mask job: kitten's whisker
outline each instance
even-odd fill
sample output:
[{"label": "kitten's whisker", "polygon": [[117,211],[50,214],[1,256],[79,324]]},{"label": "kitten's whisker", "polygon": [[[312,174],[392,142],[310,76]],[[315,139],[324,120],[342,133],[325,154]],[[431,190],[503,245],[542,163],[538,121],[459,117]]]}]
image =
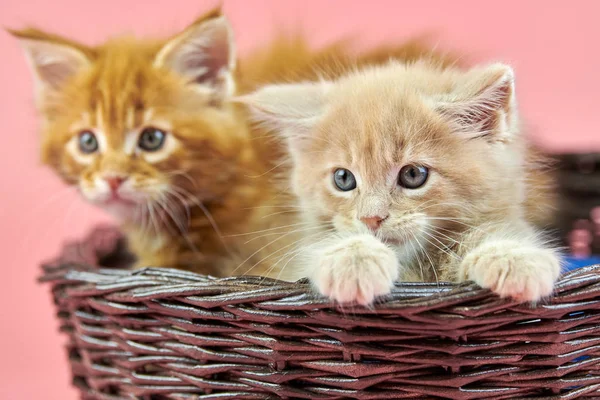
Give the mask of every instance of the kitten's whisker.
[{"label": "kitten's whisker", "polygon": [[[165,224],[170,227],[170,221],[172,221],[177,229],[182,235],[185,235],[187,231],[186,227],[182,224],[180,220],[175,213],[175,211],[173,211],[167,206],[169,205],[167,197],[163,195],[157,202],[157,205],[167,213],[170,218],[165,219],[163,213],[160,213],[161,218]],[[176,236],[179,233],[175,232]]]},{"label": "kitten's whisker", "polygon": [[[285,270],[288,264],[296,257],[301,253],[305,253],[314,247],[320,244],[324,241],[336,235],[335,228],[330,228],[330,229],[306,236],[303,240],[308,240],[312,241],[313,238],[318,235],[326,235],[323,237],[305,246],[303,245],[299,245],[294,249],[281,256],[277,262],[270,268],[269,273],[277,266],[280,262],[289,257],[288,261],[286,262],[280,270],[276,278],[276,279],[280,279],[281,275]],[[333,234],[330,232],[334,232]]]},{"label": "kitten's whisker", "polygon": [[[440,250],[447,248],[447,244],[443,242],[437,238],[431,233],[426,230],[423,230],[422,233],[436,241],[442,247]],[[452,239],[453,242],[455,243],[459,243],[459,242]]]},{"label": "kitten's whisker", "polygon": [[175,170],[177,171],[173,171],[167,174],[167,176],[181,176],[185,178],[196,188],[198,187],[197,183],[186,171],[182,170]]},{"label": "kitten's whisker", "polygon": [[150,209],[149,201],[145,199],[144,206],[142,212],[145,223],[144,236],[143,234],[144,240],[144,241],[148,241],[147,240],[148,235],[150,235],[151,227],[150,214],[149,207]]},{"label": "kitten's whisker", "polygon": [[[329,228],[328,230],[322,231],[317,232],[307,235],[294,243],[296,244],[295,248],[288,251],[277,260],[269,269],[267,274],[269,275],[277,266],[282,261],[289,257],[288,261],[280,270],[278,274],[276,279],[280,279],[281,275],[291,260],[295,258],[298,254],[305,253],[310,249],[318,244],[322,243],[323,241],[336,235],[335,228]],[[319,240],[313,240],[320,235],[325,235]],[[309,242],[309,245],[304,245],[303,242]],[[330,232],[334,232],[333,234]]]},{"label": "kitten's whisker", "polygon": [[236,234],[230,235],[225,236],[228,237],[235,237],[252,235],[254,234],[267,232],[278,231],[282,229],[287,228],[299,226],[304,226],[313,224],[310,222],[299,222],[301,223],[296,223],[277,227],[264,229],[256,231],[245,233]]},{"label": "kitten's whisker", "polygon": [[248,261],[257,254],[269,246],[280,240],[281,240],[286,237],[293,233],[294,232],[289,232],[269,242],[254,252],[238,265],[230,274],[231,276]]},{"label": "kitten's whisker", "polygon": [[480,232],[485,234],[486,232],[478,227],[474,225],[462,222],[460,220],[452,218],[444,218],[430,217],[426,217],[427,220],[443,220],[453,222],[461,225],[464,226],[470,230]]},{"label": "kitten's whisker", "polygon": [[439,203],[429,204],[433,201],[429,201],[423,204],[428,206],[424,207],[420,207],[417,211],[422,212],[433,207],[453,207],[465,212],[472,213],[472,211],[470,207],[466,205],[460,203],[450,202]]},{"label": "kitten's whisker", "polygon": [[202,254],[196,246],[189,237],[187,230],[176,217],[173,213],[168,207],[168,204],[165,200],[165,203],[159,202],[160,206],[171,216],[171,218],[178,228],[181,233],[181,235],[184,239],[194,254],[200,259]]},{"label": "kitten's whisker", "polygon": [[[299,243],[307,240],[317,235],[326,233],[326,231],[320,231],[305,236],[285,246],[284,246],[277,250],[271,253],[256,263],[243,274],[246,274],[253,269],[262,262],[278,253],[287,249],[290,247],[295,246]],[[265,276],[269,276],[271,272],[275,269],[279,262],[289,254],[289,251],[281,257],[277,262],[270,266],[264,274]]]},{"label": "kitten's whisker", "polygon": [[[317,232],[306,236],[304,236],[288,245],[284,246],[277,250],[276,250],[264,258],[255,263],[250,269],[252,269],[257,265],[261,263],[268,258],[277,253],[303,240],[315,234],[319,234],[321,232]],[[290,234],[297,233],[303,233],[312,230],[316,229],[320,229],[320,227],[307,227],[309,228],[305,228],[294,230],[289,232]]]},{"label": "kitten's whisker", "polygon": [[415,234],[411,232],[408,233],[412,236],[408,241],[408,243],[410,243],[412,247],[419,266],[420,271],[421,275],[421,279],[424,283],[425,277],[422,263],[421,263],[419,251],[414,243],[415,242],[417,242],[420,246],[420,243],[418,242]]},{"label": "kitten's whisker", "polygon": [[438,234],[442,236],[450,241],[455,244],[460,244],[461,242],[443,233],[438,231],[437,227],[433,227],[433,230],[432,230],[434,234]]},{"label": "kitten's whisker", "polygon": [[[281,275],[285,270],[291,261],[296,258],[300,254],[311,249],[326,240],[336,235],[329,234],[320,240],[314,243],[308,245],[304,247],[300,248],[295,251],[287,254],[283,257],[287,257],[291,256],[285,264],[281,267],[276,279],[280,279]],[[331,230],[322,232],[320,233],[327,233],[335,230],[333,227]],[[280,261],[284,259],[282,257],[275,265],[279,264]]]},{"label": "kitten's whisker", "polygon": [[151,202],[149,202],[148,205],[150,207],[148,207],[150,218],[151,226],[153,230],[154,228],[154,235],[158,235],[158,230],[157,221],[155,220],[154,213],[154,204]]},{"label": "kitten's whisker", "polygon": [[281,211],[273,213],[268,214],[262,217],[262,219],[268,218],[276,215],[292,213],[296,213],[299,211],[295,210],[289,210],[285,211]]},{"label": "kitten's whisker", "polygon": [[[431,241],[424,237],[424,239],[438,250],[442,252],[451,257],[453,257],[457,260],[462,260],[462,258],[458,255],[452,251],[448,249],[446,249],[437,245]],[[442,246],[444,246],[445,245],[436,238],[430,234],[424,231],[423,232],[424,234],[429,237],[435,240]],[[427,252],[424,253],[427,255]]]},{"label": "kitten's whisker", "polygon": [[[424,253],[426,257],[427,257],[429,261],[436,280],[436,284],[440,285],[439,284],[439,281],[436,269],[436,267],[434,264],[427,251],[424,252]],[[430,242],[427,238],[423,238],[435,247],[439,249],[440,251],[444,251],[442,249],[438,247],[434,244]],[[427,233],[425,232],[423,231],[423,233]]]},{"label": "kitten's whisker", "polygon": [[435,217],[425,216],[424,218],[428,220],[450,221],[453,222],[461,223],[464,225],[468,225],[468,224],[461,221],[471,221],[471,218],[449,217]]},{"label": "kitten's whisker", "polygon": [[169,189],[166,190],[167,194],[169,194],[173,196],[178,200],[180,201],[186,213],[188,223],[186,224],[188,229],[191,223],[191,213],[189,205],[186,203],[185,198],[184,198],[179,194],[173,190]]},{"label": "kitten's whisker", "polygon": [[[276,232],[266,233],[253,238],[246,241],[246,242],[243,243],[246,244],[264,237],[278,235],[279,235],[285,232],[276,231],[278,232]],[[294,231],[297,232],[301,232],[307,230],[326,227],[326,225],[317,225],[319,226],[314,226],[304,227]]]},{"label": "kitten's whisker", "polygon": [[246,178],[257,179],[255,178],[260,178],[266,175],[288,162],[284,161],[274,166],[270,169],[261,174],[257,175],[245,175]]},{"label": "kitten's whisker", "polygon": [[224,237],[211,213],[201,201],[190,193],[183,189],[179,187],[174,186],[173,189],[181,191],[180,193],[185,196],[187,194],[188,198],[194,202],[202,211],[212,227],[224,248],[230,257],[234,258],[234,253],[224,239]]},{"label": "kitten's whisker", "polygon": [[246,207],[241,209],[246,210],[259,209],[266,208],[270,208],[268,209],[277,208],[286,208],[305,209],[313,210],[316,208],[294,205],[290,205],[286,206],[282,205],[274,205],[270,206],[266,206]]}]

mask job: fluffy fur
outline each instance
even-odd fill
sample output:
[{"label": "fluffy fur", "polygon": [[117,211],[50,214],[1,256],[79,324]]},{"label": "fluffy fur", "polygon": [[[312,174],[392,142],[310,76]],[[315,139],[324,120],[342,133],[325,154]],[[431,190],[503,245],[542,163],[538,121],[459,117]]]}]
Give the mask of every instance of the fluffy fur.
[{"label": "fluffy fur", "polygon": [[[229,101],[234,94],[244,93],[261,85],[293,79],[316,80],[322,76],[333,78],[356,66],[381,63],[392,57],[405,60],[417,59],[430,52],[416,41],[355,56],[342,44],[312,52],[302,39],[278,40],[237,65],[233,37],[227,19],[213,10],[173,37],[163,40],[120,37],[94,47],[35,29],[11,32],[21,41],[33,71],[36,99],[42,121],[42,160],[68,184],[78,187],[84,198],[114,214],[121,223],[140,266],[159,266],[183,268],[220,276],[236,273],[264,273],[269,264],[265,259],[292,242],[291,234],[274,241],[272,235],[295,223],[293,213],[279,213],[290,202],[271,178],[282,153],[282,146],[266,137],[260,129],[251,127],[243,108]],[[140,135],[148,126],[166,133],[164,145],[156,151],[145,151],[139,146]],[[83,131],[96,136],[98,149],[91,153],[82,152],[78,144]]]},{"label": "fluffy fur", "polygon": [[[536,155],[530,152],[521,132],[514,91],[514,74],[510,67],[500,64],[463,70],[422,61],[409,64],[393,62],[386,66],[367,68],[335,81],[267,86],[240,100],[251,106],[258,119],[276,130],[286,139],[293,164],[291,182],[303,215],[305,237],[293,263],[288,265],[288,275],[309,276],[320,293],[340,302],[356,301],[368,305],[378,296],[389,293],[395,281],[471,280],[502,295],[521,301],[536,301],[550,294],[560,271],[558,253],[544,241],[527,219],[534,219],[531,195],[542,196],[544,192],[534,185],[547,182]],[[400,179],[404,166],[427,167],[429,174],[423,185],[409,189]],[[334,175],[342,167],[355,176],[355,187],[345,191],[336,187]]]}]

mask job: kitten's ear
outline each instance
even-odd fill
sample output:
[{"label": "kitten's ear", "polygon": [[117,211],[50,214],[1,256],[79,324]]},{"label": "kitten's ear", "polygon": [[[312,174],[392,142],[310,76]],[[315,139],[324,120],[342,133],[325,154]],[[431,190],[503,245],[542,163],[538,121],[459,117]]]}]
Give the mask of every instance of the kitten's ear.
[{"label": "kitten's ear", "polygon": [[507,141],[519,131],[516,127],[517,117],[516,104],[514,92],[514,73],[511,67],[503,64],[496,64],[483,68],[473,69],[466,74],[465,80],[457,89],[452,101],[442,103],[439,107],[443,114],[447,115],[457,126],[459,132],[469,138],[484,137],[491,141]]},{"label": "kitten's ear", "polygon": [[286,138],[293,149],[299,149],[310,136],[314,127],[325,112],[327,94],[331,86],[330,82],[321,82],[317,83],[308,83],[268,85],[250,94],[238,97],[233,100],[246,104],[249,108],[255,120],[274,130],[280,135]]},{"label": "kitten's ear", "polygon": [[211,93],[217,100],[222,100],[232,95],[236,89],[233,77],[236,62],[234,37],[228,20],[217,9],[200,18],[184,31],[168,41],[159,51],[154,61],[154,66],[160,68],[167,68],[188,79],[190,83],[201,85]]},{"label": "kitten's ear", "polygon": [[67,81],[83,69],[91,65],[92,50],[63,38],[34,29],[27,29],[19,31],[8,30],[12,35],[18,38],[25,52],[33,74],[37,100],[41,101],[47,95],[60,90]]}]

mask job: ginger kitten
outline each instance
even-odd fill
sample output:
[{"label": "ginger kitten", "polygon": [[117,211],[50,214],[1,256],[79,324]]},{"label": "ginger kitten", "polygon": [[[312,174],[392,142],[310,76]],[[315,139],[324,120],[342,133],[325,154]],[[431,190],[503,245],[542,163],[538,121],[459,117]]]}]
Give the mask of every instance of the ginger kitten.
[{"label": "ginger kitten", "polygon": [[324,71],[333,78],[352,66],[381,62],[392,56],[406,60],[418,58],[429,50],[413,42],[387,49],[379,49],[355,58],[344,46],[339,45],[313,52],[301,41],[277,41],[236,67],[235,45],[228,21],[217,10],[208,13],[178,34],[166,40],[139,39],[119,37],[93,47],[35,29],[11,32],[21,41],[33,71],[36,99],[42,122],[42,158],[67,184],[76,186],[86,200],[112,213],[121,224],[140,266],[177,267],[220,276],[232,273],[257,272],[268,264],[256,263],[283,245],[284,240],[270,244],[270,237],[244,236],[238,234],[265,230],[287,225],[291,214],[269,215],[277,212],[283,197],[270,178],[282,151],[277,144],[253,132],[244,110],[229,101],[233,95],[265,83],[294,78],[315,79]]},{"label": "ginger kitten", "polygon": [[320,293],[336,301],[369,304],[378,296],[389,294],[395,281],[472,281],[499,294],[521,301],[536,301],[551,294],[561,268],[557,251],[543,240],[538,231],[527,221],[526,196],[534,192],[529,186],[541,167],[528,158],[528,147],[521,134],[514,90],[514,74],[510,67],[500,64],[463,70],[422,62],[407,64],[393,62],[386,66],[363,69],[336,81],[267,86],[240,100],[250,105],[259,120],[277,130],[287,141],[293,165],[290,180],[306,225],[314,227],[284,272],[288,278],[309,276]]}]

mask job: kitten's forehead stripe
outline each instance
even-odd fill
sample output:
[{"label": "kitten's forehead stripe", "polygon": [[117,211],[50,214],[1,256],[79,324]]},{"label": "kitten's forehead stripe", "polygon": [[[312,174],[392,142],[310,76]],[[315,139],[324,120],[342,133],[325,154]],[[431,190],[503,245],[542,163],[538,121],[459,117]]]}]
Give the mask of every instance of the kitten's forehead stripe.
[{"label": "kitten's forehead stripe", "polygon": [[127,110],[126,125],[126,129],[132,129],[135,125],[135,108],[133,107],[128,107]]}]

